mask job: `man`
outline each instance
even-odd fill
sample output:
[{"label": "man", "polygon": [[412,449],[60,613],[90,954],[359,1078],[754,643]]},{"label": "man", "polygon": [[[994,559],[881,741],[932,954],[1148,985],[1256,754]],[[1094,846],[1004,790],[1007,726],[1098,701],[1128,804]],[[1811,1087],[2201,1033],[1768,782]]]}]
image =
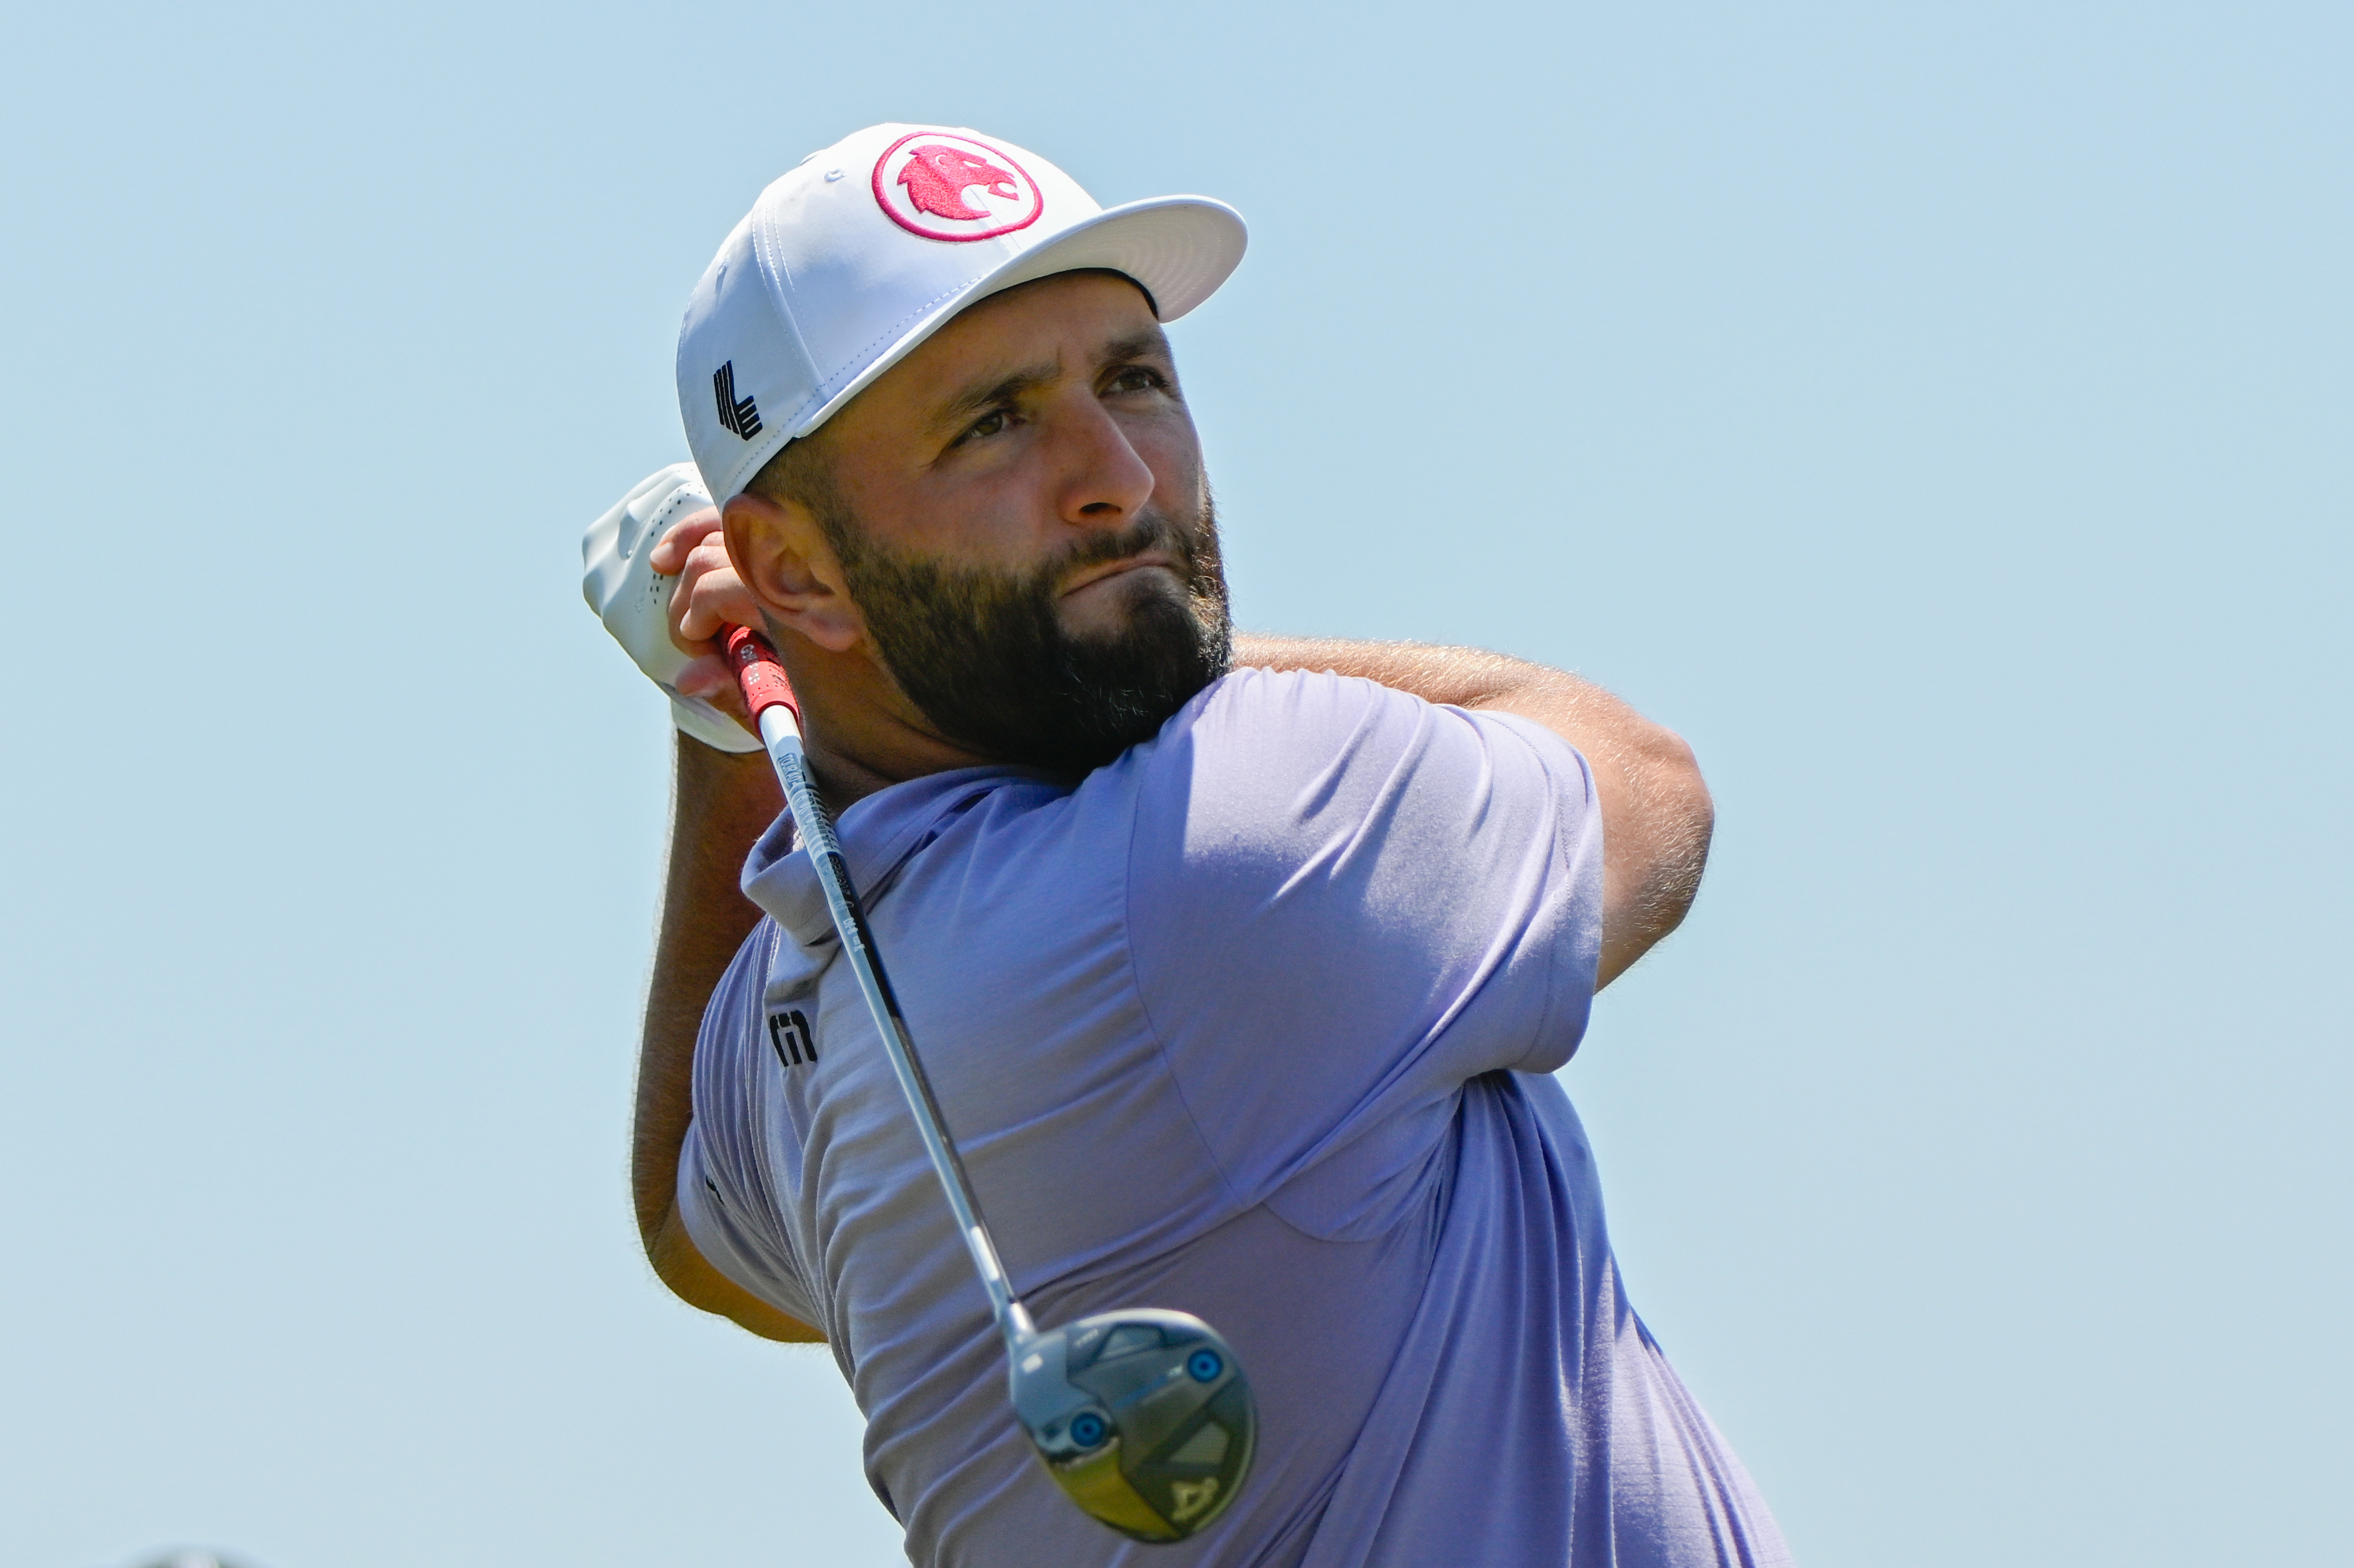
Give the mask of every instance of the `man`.
[{"label": "man", "polygon": [[[1208,484],[1161,322],[1192,308],[1240,259],[1239,220],[1194,197],[1101,211],[1051,164],[972,133],[889,125],[850,137],[772,185],[704,277],[680,340],[681,405],[714,516],[682,474],[657,475],[590,532],[590,600],[681,705],[683,734],[670,882],[647,1016],[635,1150],[638,1212],[656,1271],[683,1298],[774,1339],[826,1340],[867,1415],[866,1469],[917,1563],[1712,1564],[1787,1561],[1764,1505],[1619,1294],[1587,1145],[1555,1078],[1583,1033],[1592,996],[1681,919],[1704,858],[1711,807],[1687,748],[1574,676],[1462,650],[1231,637]],[[1005,1405],[1001,1344],[791,831],[709,641],[729,621],[767,630],[800,693],[812,767],[1013,1283],[1045,1324],[1146,1300],[1216,1323],[1250,1371],[1260,1410],[1259,1458],[1226,1519],[1182,1546],[1132,1546],[1071,1508],[1037,1466]]]}]

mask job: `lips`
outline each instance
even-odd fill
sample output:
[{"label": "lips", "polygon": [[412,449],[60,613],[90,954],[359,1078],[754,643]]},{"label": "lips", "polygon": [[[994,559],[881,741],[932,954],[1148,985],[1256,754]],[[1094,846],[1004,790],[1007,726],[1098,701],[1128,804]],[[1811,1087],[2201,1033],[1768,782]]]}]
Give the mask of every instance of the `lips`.
[{"label": "lips", "polygon": [[1082,571],[1063,588],[1062,597],[1067,597],[1084,588],[1128,573],[1156,567],[1176,573],[1180,570],[1175,558],[1168,553],[1155,550],[1103,564]]}]

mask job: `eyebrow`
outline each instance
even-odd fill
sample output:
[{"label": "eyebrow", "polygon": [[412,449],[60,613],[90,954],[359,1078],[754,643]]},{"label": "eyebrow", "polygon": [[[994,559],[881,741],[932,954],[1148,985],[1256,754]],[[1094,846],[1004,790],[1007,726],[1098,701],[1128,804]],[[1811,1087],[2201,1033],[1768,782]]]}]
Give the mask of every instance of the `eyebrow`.
[{"label": "eyebrow", "polygon": [[1013,400],[1055,380],[1062,372],[1059,357],[1013,371],[994,381],[967,389],[939,408],[928,423],[936,433],[960,427],[988,409]]},{"label": "eyebrow", "polygon": [[1155,325],[1111,341],[1097,358],[1099,366],[1128,364],[1150,357],[1172,357],[1166,334]]},{"label": "eyebrow", "polygon": [[[960,428],[989,409],[1011,402],[1054,381],[1064,373],[1059,356],[1010,372],[993,381],[969,388],[940,407],[928,423],[935,433]],[[1157,325],[1110,341],[1096,355],[1097,369],[1135,363],[1151,357],[1169,357],[1168,339]]]}]

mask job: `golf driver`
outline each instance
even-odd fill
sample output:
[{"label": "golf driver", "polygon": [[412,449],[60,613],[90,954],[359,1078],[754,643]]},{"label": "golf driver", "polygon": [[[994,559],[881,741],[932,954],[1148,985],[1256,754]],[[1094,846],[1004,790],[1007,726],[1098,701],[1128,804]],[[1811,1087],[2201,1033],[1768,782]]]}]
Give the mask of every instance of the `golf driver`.
[{"label": "golf driver", "polygon": [[874,943],[832,826],[807,771],[797,704],[772,648],[753,631],[732,628],[725,646],[826,898],[836,932],[889,1057],[1008,1348],[1011,1403],[1036,1453],[1057,1485],[1086,1512],[1136,1541],[1176,1542],[1199,1532],[1229,1507],[1250,1464],[1257,1420],[1248,1383],[1230,1347],[1208,1324],[1185,1313],[1152,1308],[1118,1309],[1042,1333],[1011,1289]]}]

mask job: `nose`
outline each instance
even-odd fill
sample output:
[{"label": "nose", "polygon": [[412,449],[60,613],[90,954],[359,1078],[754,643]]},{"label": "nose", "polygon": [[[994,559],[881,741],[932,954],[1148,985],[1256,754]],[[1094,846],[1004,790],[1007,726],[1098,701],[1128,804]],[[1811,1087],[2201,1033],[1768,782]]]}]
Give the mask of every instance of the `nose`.
[{"label": "nose", "polygon": [[1093,530],[1124,526],[1147,507],[1157,482],[1152,470],[1129,439],[1128,433],[1091,393],[1077,400],[1066,423],[1058,516],[1069,526]]}]

